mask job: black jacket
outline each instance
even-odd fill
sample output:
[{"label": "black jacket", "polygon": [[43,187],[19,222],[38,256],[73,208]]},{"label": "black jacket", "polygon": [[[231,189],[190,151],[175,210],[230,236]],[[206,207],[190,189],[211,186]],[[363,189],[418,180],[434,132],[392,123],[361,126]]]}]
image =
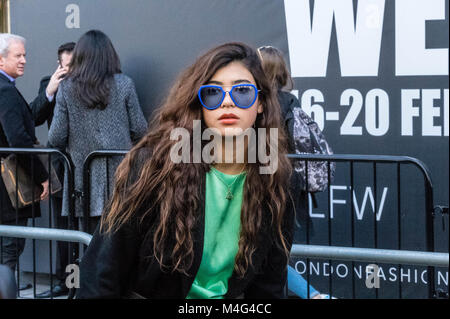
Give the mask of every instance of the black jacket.
[{"label": "black jacket", "polygon": [[[295,230],[294,241],[295,243],[306,242],[306,236],[312,236],[314,233],[314,228],[309,215],[309,204],[308,193],[302,190],[299,186],[303,184],[299,175],[294,173],[292,177],[292,182],[297,186],[297,190],[293,195],[294,204],[296,209],[296,226],[299,228]],[[279,90],[277,95],[281,110],[286,132],[288,136],[289,148],[289,153],[295,154],[295,143],[293,139],[293,134],[294,120],[293,109],[296,107],[301,107],[298,99],[292,94],[288,92]],[[314,204],[315,202],[314,194],[311,195]]]},{"label": "black jacket", "polygon": [[[80,287],[77,293],[77,298],[120,298],[132,291],[146,298],[159,299],[159,298],[182,299],[186,298],[200,266],[203,251],[204,237],[204,213],[205,175],[199,182],[201,204],[198,213],[199,218],[193,230],[194,246],[194,256],[193,263],[186,275],[179,273],[162,272],[156,259],[152,256],[153,250],[152,236],[146,237],[150,240],[144,240],[145,234],[144,229],[149,229],[154,223],[151,219],[139,225],[136,220],[127,224],[114,233],[109,235],[100,234],[97,229],[89,246],[81,262],[80,273]],[[245,298],[284,298],[287,275],[287,257],[275,243],[272,231],[269,227],[271,214],[267,211],[258,239],[258,247],[252,257],[254,267],[250,267],[242,279],[234,271],[228,282],[228,291],[224,297],[228,298],[235,298],[241,296]],[[287,249],[291,249],[294,214],[292,206],[286,203],[288,207],[285,214],[283,232],[288,244]]]},{"label": "black jacket", "polygon": [[43,124],[47,121],[48,127],[49,129],[50,127],[53,116],[54,108],[56,104],[56,92],[51,103],[47,98],[46,93],[46,89],[48,85],[50,80],[50,76],[46,76],[41,79],[38,95],[30,104],[30,106],[35,124],[35,126],[39,126]]},{"label": "black jacket", "polygon": [[[26,101],[10,80],[2,74],[0,74],[0,147],[32,148],[37,141],[34,130],[35,128],[31,111]],[[16,157],[20,166],[27,172],[28,176],[33,176],[32,171],[32,166],[34,169],[34,182],[38,185],[47,180],[48,176],[44,166],[36,156],[22,155]],[[17,211],[13,208],[2,179],[0,179],[0,221],[4,222],[7,221],[15,220]],[[30,206],[19,210],[19,217],[32,217],[33,213],[32,206]],[[34,216],[40,216],[40,208],[38,203],[34,209]],[[0,154],[1,157],[7,157],[9,154]]]},{"label": "black jacket", "polygon": [[293,134],[293,125],[294,121],[293,112],[294,107],[300,107],[300,104],[298,100],[295,96],[288,92],[279,90],[277,97],[280,104],[281,111],[281,115],[284,122],[285,128],[288,135],[289,147],[289,153],[295,153],[294,141],[292,140]]}]

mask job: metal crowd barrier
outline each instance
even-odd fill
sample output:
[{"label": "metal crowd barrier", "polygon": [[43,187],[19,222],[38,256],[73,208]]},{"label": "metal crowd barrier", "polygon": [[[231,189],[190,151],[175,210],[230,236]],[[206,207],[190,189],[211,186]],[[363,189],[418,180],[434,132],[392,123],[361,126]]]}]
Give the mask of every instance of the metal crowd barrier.
[{"label": "metal crowd barrier", "polygon": [[[73,243],[80,243],[88,246],[92,238],[92,235],[81,231],[58,229],[38,227],[26,227],[20,226],[0,225],[0,237],[8,237],[30,239],[34,240],[63,241]],[[73,299],[75,292],[74,288],[70,288],[68,296],[69,299]],[[36,282],[33,283],[36,285]],[[34,292],[34,296],[36,295]]]},{"label": "metal crowd barrier", "polygon": [[[291,256],[295,256],[306,257],[367,262],[388,263],[393,263],[442,267],[449,267],[449,253],[439,253],[411,251],[404,251],[381,249],[346,247],[335,247],[315,245],[297,245],[292,246],[291,252]],[[75,242],[81,243],[88,246],[92,238],[92,235],[79,231],[43,228],[0,225],[0,236],[24,238],[36,240],[53,240]]]},{"label": "metal crowd barrier", "polygon": [[[327,155],[315,154],[288,154],[288,158],[295,161],[305,161],[306,175],[308,174],[308,165],[306,165],[309,161],[318,162],[327,162],[328,168],[328,186],[326,192],[328,192],[328,205],[327,209],[328,223],[328,244],[332,247],[332,227],[330,215],[330,195],[331,183],[330,168],[331,162],[346,162],[350,164],[350,187],[353,191],[355,182],[354,177],[354,163],[367,163],[372,164],[373,180],[373,186],[375,194],[375,206],[374,211],[377,211],[376,203],[377,193],[377,164],[396,164],[397,198],[397,216],[398,230],[397,234],[398,250],[402,250],[401,211],[401,188],[402,190],[400,167],[403,164],[409,164],[415,166],[422,173],[424,180],[425,206],[423,220],[425,225],[426,239],[426,251],[433,252],[435,248],[434,237],[434,227],[433,222],[435,211],[433,204],[433,189],[430,172],[424,163],[415,158],[404,156],[364,155],[342,154]],[[435,287],[435,273],[433,265],[429,265],[427,270],[428,282],[428,295],[430,299],[436,294]],[[351,235],[352,247],[355,247],[355,228],[353,196],[350,196],[351,216]],[[374,212],[374,234],[373,243],[375,248],[378,248],[378,241],[377,214]],[[329,276],[329,294],[332,295],[332,276]],[[306,232],[306,244],[310,244],[309,239],[309,223]],[[352,274],[353,297],[355,299],[355,279]],[[401,282],[399,288],[400,299],[402,294]],[[309,284],[309,272],[307,272],[307,280]],[[378,298],[378,290],[375,290],[376,298]],[[306,178],[306,186],[309,182]],[[308,290],[308,299],[309,297],[309,288]]]},{"label": "metal crowd barrier", "polygon": [[[308,162],[319,161],[328,163],[328,189],[323,192],[328,194],[327,220],[328,226],[328,246],[314,245],[310,242],[309,223],[306,229],[306,245],[295,243],[292,249],[292,256],[307,258],[323,258],[331,260],[346,260],[352,262],[352,267],[356,261],[366,261],[398,264],[399,268],[402,264],[427,265],[428,298],[432,298],[436,296],[434,267],[448,267],[448,253],[435,253],[433,219],[436,213],[433,204],[433,189],[429,171],[423,163],[415,158],[400,156],[348,155],[333,155],[289,154],[288,158],[294,161],[303,161]],[[374,215],[373,222],[374,226],[373,241],[374,248],[366,247],[355,247],[355,223],[353,198],[350,194],[351,218],[351,247],[341,247],[333,243],[332,236],[332,225],[330,215],[330,191],[331,185],[330,164],[339,162],[346,162],[350,164],[350,186],[352,190],[356,182],[355,178],[354,167],[356,163],[367,163],[372,166],[375,205],[374,212],[377,212],[377,165],[387,163],[396,165],[396,173],[394,177],[397,183],[397,209],[398,213],[397,220],[398,227],[397,238],[397,250],[381,249],[378,244],[379,238],[376,213]],[[400,166],[406,164],[416,166],[423,176],[423,187],[425,198],[425,203],[422,216],[426,234],[426,251],[406,251],[402,246],[402,229],[400,212],[402,211],[401,192],[403,188],[401,181],[401,170]],[[115,172],[109,172],[108,158],[112,156],[123,156],[129,151],[125,150],[99,150],[91,153],[87,156],[83,166],[83,191],[81,195],[84,206],[84,217],[89,216],[90,206],[90,184],[91,164],[94,159],[104,157],[106,161],[106,174],[108,181],[110,175]],[[75,220],[73,213],[74,206],[73,167],[69,158],[57,150],[49,149],[22,149],[0,148],[0,153],[57,153],[63,156],[68,173],[69,185],[71,193],[69,207],[71,220]],[[352,274],[352,297],[356,299],[355,290],[355,275]],[[328,294],[333,295],[332,277],[330,275]],[[402,282],[399,281],[399,298],[402,298]],[[448,213],[448,207],[438,207],[442,213]],[[310,283],[309,272],[307,272],[306,277],[308,284]],[[45,234],[41,234],[43,239],[47,238]],[[305,165],[307,174],[309,165]],[[50,215],[49,227],[52,227]],[[418,206],[417,211],[423,211]],[[84,218],[86,223],[90,218]],[[375,295],[378,299],[378,290]],[[88,229],[85,224],[83,229]]]},{"label": "metal crowd barrier", "polygon": [[[355,247],[355,226],[353,199],[352,195],[350,200],[351,212],[351,232],[352,240],[351,247],[336,247],[332,241],[332,225],[330,217],[330,198],[331,180],[330,171],[331,163],[345,162],[350,164],[350,188],[354,190],[355,180],[354,167],[356,163],[367,163],[372,166],[375,203],[374,211],[377,211],[377,172],[378,164],[392,164],[396,165],[397,198],[397,220],[398,224],[397,237],[397,250],[390,250],[380,249],[379,253],[389,254],[399,252],[399,256],[405,255],[402,245],[402,229],[401,214],[402,206],[400,198],[402,189],[401,176],[401,165],[411,165],[417,168],[423,176],[423,186],[425,198],[425,203],[423,212],[423,222],[425,226],[426,240],[426,248],[427,252],[431,253],[435,250],[433,219],[435,215],[435,209],[433,205],[433,188],[429,170],[424,163],[412,157],[400,156],[363,155],[341,154],[329,155],[303,154],[288,154],[288,158],[294,161],[317,162],[328,162],[328,188],[323,192],[328,193],[328,205],[327,209],[328,223],[328,245],[332,248],[327,251],[330,260],[339,258],[334,258],[333,248],[342,252],[348,248],[353,249],[349,255],[355,258],[360,255],[359,249],[370,249],[379,249],[379,230],[377,226],[376,215],[374,213],[374,234],[373,242],[374,248],[359,248]],[[89,205],[90,197],[90,169],[91,163],[94,159],[103,157],[107,159],[112,156],[124,156],[128,151],[126,150],[100,150],[90,153],[86,158],[83,169],[84,183],[84,190],[83,190],[85,202],[84,211],[85,216],[88,216],[90,209]],[[435,269],[436,265],[431,260],[427,263],[423,260],[428,267],[427,271],[428,281],[428,297],[431,298],[436,295],[435,282]],[[311,246],[309,230],[309,222],[306,231],[306,246]],[[332,278],[330,275],[328,294],[333,295]],[[353,293],[352,297],[356,299],[355,290],[355,278],[353,273],[352,278]],[[398,294],[401,299],[402,296],[402,283],[399,282]],[[393,258],[392,261],[399,264],[398,267],[402,268],[397,259]],[[295,245],[296,252],[303,245]],[[307,281],[310,282],[309,273],[307,273]],[[308,260],[313,256],[304,255]],[[308,165],[305,165],[306,169],[306,174],[308,174]],[[306,178],[306,188],[308,188],[308,181]],[[378,291],[375,291],[376,297],[378,299]],[[352,267],[355,263],[356,259],[352,261]],[[343,257],[346,255],[338,254],[339,256]],[[410,256],[415,252],[409,252]],[[416,252],[421,256],[422,252]],[[424,255],[430,257],[436,255]],[[439,255],[439,258],[443,258],[443,255]],[[418,211],[422,211],[419,207]],[[372,258],[365,258],[369,260]]]},{"label": "metal crowd barrier", "polygon": [[[68,188],[69,194],[74,194],[74,175],[73,164],[69,156],[57,149],[43,148],[9,148],[1,147],[0,152],[1,158],[6,158],[9,154],[13,154],[25,156],[30,156],[44,154],[48,155],[47,163],[43,163],[49,173],[51,172],[52,162],[52,158],[58,157],[63,161],[66,172],[67,179],[66,184]],[[48,202],[48,228],[54,228],[53,222],[55,217],[62,213],[56,210],[52,203],[52,199],[54,195],[50,192]],[[32,242],[33,295],[36,296],[36,263],[37,259],[35,238]],[[76,221],[73,212],[74,202],[71,195],[68,204],[68,213],[67,220],[69,229],[75,229]],[[53,287],[53,250],[52,243],[50,240],[49,245],[49,263],[50,287]],[[21,274],[20,255],[16,248],[17,264],[16,269],[18,288],[17,294],[20,297],[19,287],[21,283]],[[67,247],[68,251],[67,255],[69,259],[66,263],[73,263],[76,258],[76,247],[70,242]],[[32,209],[31,225],[35,228],[36,224],[35,205],[31,205]],[[0,263],[3,262],[3,239],[0,235]],[[17,207],[16,210],[16,220],[12,222],[8,222],[8,224],[18,224],[19,220],[19,215]],[[0,224],[2,224],[2,208],[4,204],[0,200]],[[35,172],[34,161],[31,161],[32,180]],[[20,181],[16,181],[16,203],[18,194],[17,189]],[[49,178],[49,189],[52,189],[52,179]],[[64,181],[60,180],[62,187],[64,187]],[[14,176],[18,179],[17,169]],[[43,223],[43,218],[39,218],[39,222]],[[42,209],[47,204],[41,204]],[[33,194],[33,202],[34,200],[34,195],[39,196],[39,194]],[[15,163],[17,167],[17,156]]]},{"label": "metal crowd barrier", "polygon": [[[84,225],[85,229],[89,229],[90,203],[91,198],[90,193],[90,188],[91,165],[94,159],[99,158],[104,158],[106,161],[106,180],[109,180],[110,175],[115,173],[109,171],[109,158],[115,156],[125,156],[128,152],[128,150],[97,150],[90,153],[86,158],[83,164],[83,190],[82,194],[83,198],[83,205]],[[109,198],[111,190],[107,182],[107,187],[106,191]]]},{"label": "metal crowd barrier", "polygon": [[[449,253],[434,253],[417,251],[413,251],[363,248],[310,245],[304,245],[296,244],[292,246],[290,254],[294,256],[354,261],[388,263],[400,263],[404,264],[443,267],[449,267]],[[35,227],[28,227],[4,225],[0,225],[0,236],[32,239],[41,240],[52,240],[74,242],[81,243],[88,246],[92,238],[91,234],[80,231]]]},{"label": "metal crowd barrier", "polygon": [[449,267],[449,253],[444,253],[401,250],[379,249],[369,248],[347,247],[296,244],[292,246],[290,254],[294,257],[301,257],[325,259],[342,260],[364,262],[388,263],[397,264],[443,267]]},{"label": "metal crowd barrier", "polygon": [[41,240],[49,240],[58,241],[75,242],[83,244],[88,246],[92,238],[92,235],[81,231],[59,229],[38,227],[10,226],[12,225],[0,225],[0,236],[7,237],[21,238]]}]

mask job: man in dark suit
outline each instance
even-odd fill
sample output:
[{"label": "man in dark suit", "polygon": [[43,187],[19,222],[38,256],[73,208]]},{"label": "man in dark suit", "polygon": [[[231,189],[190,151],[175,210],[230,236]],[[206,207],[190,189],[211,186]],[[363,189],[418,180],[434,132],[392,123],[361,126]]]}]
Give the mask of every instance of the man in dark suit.
[{"label": "man in dark suit", "polygon": [[[15,85],[15,79],[23,75],[26,62],[25,39],[17,35],[5,34],[0,34],[0,147],[32,148],[37,142],[34,123],[31,111],[27,103]],[[39,203],[28,206],[17,210],[13,207],[2,179],[0,177],[0,224],[26,226],[29,217],[40,217],[40,207]],[[48,193],[48,175],[44,166],[36,156],[18,155],[16,160],[31,179],[33,175],[35,185],[42,185],[41,200],[47,199]],[[25,244],[25,239],[8,238],[4,237],[1,243],[0,263],[5,264],[14,271],[19,257],[23,251]],[[0,154],[1,157],[7,157],[9,154]]]},{"label": "man in dark suit", "polygon": [[58,49],[58,66],[52,76],[46,76],[41,79],[38,95],[30,104],[36,126],[42,125],[46,120],[49,128],[53,117],[53,113],[56,102],[56,95],[59,84],[67,73],[69,64],[71,60],[73,50],[75,46],[75,42],[71,42],[61,45]]},{"label": "man in dark suit", "polygon": [[[75,46],[75,42],[71,42],[61,45],[58,49],[58,66],[52,76],[46,76],[41,79],[38,95],[30,104],[36,126],[43,125],[46,121],[49,129],[50,127],[56,102],[56,95],[59,84],[67,73],[73,50]],[[68,293],[68,289],[65,284],[65,280],[67,276],[65,269],[69,262],[69,248],[67,242],[57,242],[56,272],[56,277],[59,282],[53,288],[36,295],[36,298],[47,298],[60,296]],[[62,191],[51,195],[52,207],[52,212],[54,223],[58,229],[68,229],[68,216],[61,216],[62,206]],[[61,157],[53,156],[52,164],[57,174],[61,184],[63,184],[64,172],[64,161]]]}]

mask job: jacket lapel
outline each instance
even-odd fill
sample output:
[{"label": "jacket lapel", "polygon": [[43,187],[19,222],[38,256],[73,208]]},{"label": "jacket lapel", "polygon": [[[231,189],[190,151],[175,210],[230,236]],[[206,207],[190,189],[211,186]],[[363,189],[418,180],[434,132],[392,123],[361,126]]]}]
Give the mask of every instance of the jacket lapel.
[{"label": "jacket lapel", "polygon": [[29,106],[27,102],[19,90],[16,88],[16,90],[19,95],[22,99],[25,104],[26,104],[28,109],[29,109]]},{"label": "jacket lapel", "polygon": [[204,240],[205,218],[205,210],[206,176],[203,172],[199,185],[200,203],[197,213],[199,219],[197,224],[196,222],[193,231],[193,238],[194,242],[193,247],[194,255],[193,262],[188,272],[188,276],[182,276],[182,280],[183,298],[187,296],[197,273],[199,269],[201,263],[203,252]]},{"label": "jacket lapel", "polygon": [[16,86],[15,88],[16,90],[19,95],[24,103],[24,104],[26,107],[26,108],[31,115],[32,113],[32,112],[29,105],[21,93],[17,88]]},{"label": "jacket lapel", "polygon": [[13,83],[5,76],[1,73],[0,74],[0,80],[1,80],[6,83],[3,83],[7,85],[13,86],[25,105],[26,105],[27,110],[31,113],[31,110],[27,102],[23,96],[17,88],[14,83]]},{"label": "jacket lapel", "polygon": [[242,291],[245,291],[245,288],[259,271],[263,265],[265,261],[264,259],[272,245],[272,237],[270,234],[270,219],[271,221],[269,210],[265,209],[263,212],[263,222],[258,237],[258,241],[256,249],[253,254],[251,260],[253,266],[249,266],[243,278],[241,277],[234,271],[228,281],[228,290],[226,294],[225,293],[225,298],[229,299],[234,298],[238,298]]}]

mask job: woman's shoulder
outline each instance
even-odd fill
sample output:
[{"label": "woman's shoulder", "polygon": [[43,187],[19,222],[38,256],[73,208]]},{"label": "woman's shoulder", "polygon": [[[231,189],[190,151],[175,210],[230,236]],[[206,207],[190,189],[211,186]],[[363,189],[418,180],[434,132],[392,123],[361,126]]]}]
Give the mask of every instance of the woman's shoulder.
[{"label": "woman's shoulder", "polygon": [[72,78],[70,77],[66,77],[68,78],[63,79],[60,83],[58,87],[58,91],[62,91],[66,90],[74,85],[74,82]]},{"label": "woman's shoulder", "polygon": [[125,86],[125,87],[130,85],[134,85],[134,83],[132,79],[128,76],[126,74],[120,73],[118,73],[114,75],[114,79],[118,86]]},{"label": "woman's shoulder", "polygon": [[288,111],[293,109],[295,107],[300,107],[300,104],[296,96],[290,93],[290,92],[279,90],[278,93],[278,98],[283,115],[287,114]]},{"label": "woman's shoulder", "polygon": [[278,96],[279,100],[289,104],[293,103],[294,101],[298,101],[297,97],[291,93],[287,91],[279,90],[278,92]]}]

